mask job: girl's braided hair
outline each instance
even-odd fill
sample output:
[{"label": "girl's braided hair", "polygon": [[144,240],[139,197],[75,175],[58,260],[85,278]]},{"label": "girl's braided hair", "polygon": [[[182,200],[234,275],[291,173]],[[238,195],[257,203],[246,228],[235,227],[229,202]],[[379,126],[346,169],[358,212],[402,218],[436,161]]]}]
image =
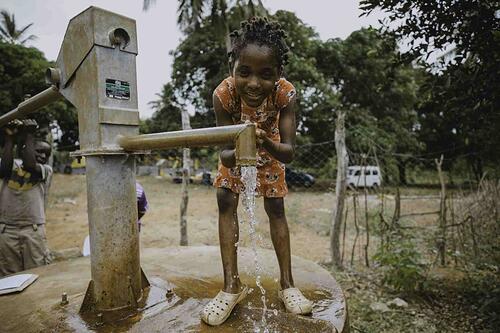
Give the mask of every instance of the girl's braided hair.
[{"label": "girl's braided hair", "polygon": [[233,31],[230,35],[231,43],[231,49],[228,54],[229,58],[229,63],[231,71],[234,67],[234,65],[239,56],[241,50],[249,44],[256,44],[260,46],[267,46],[271,48],[275,54],[278,65],[279,72],[282,73],[285,65],[288,63],[288,54],[289,49],[285,42],[286,34],[279,23],[274,21],[270,21],[264,17],[254,17],[241,22],[241,29]]}]

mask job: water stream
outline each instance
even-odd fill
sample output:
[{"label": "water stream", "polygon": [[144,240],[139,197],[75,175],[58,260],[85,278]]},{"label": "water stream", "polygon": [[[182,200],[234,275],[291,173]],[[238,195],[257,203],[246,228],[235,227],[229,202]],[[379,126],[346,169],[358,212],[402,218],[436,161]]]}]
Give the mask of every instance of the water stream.
[{"label": "water stream", "polygon": [[267,327],[266,313],[267,311],[266,292],[261,283],[261,278],[263,271],[259,258],[257,247],[260,236],[257,231],[257,224],[258,222],[255,215],[255,195],[257,171],[256,166],[249,166],[247,167],[241,166],[241,179],[245,189],[243,193],[242,200],[243,207],[248,219],[249,231],[254,258],[256,282],[256,284],[261,293],[261,298],[263,307],[260,325],[254,325],[254,333],[271,333]]}]

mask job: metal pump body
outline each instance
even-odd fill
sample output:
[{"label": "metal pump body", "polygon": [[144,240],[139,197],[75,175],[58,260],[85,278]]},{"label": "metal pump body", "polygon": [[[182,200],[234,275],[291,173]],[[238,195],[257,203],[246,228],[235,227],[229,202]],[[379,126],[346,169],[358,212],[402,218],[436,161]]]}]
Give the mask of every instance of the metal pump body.
[{"label": "metal pump body", "polygon": [[87,198],[91,254],[91,280],[81,311],[107,311],[133,307],[142,296],[142,286],[148,282],[142,280],[139,253],[139,241],[135,187],[135,158],[124,152],[116,143],[117,135],[138,135],[139,118],[136,73],[137,37],[135,20],[95,7],[91,7],[70,20],[56,63],[56,68],[47,71],[47,78],[59,87],[60,93],[78,109],[80,151],[75,153],[86,157]]}]

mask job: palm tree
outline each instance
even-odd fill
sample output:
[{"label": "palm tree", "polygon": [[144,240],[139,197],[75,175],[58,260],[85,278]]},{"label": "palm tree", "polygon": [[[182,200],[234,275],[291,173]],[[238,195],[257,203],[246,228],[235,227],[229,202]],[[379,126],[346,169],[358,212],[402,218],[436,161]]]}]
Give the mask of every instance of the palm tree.
[{"label": "palm tree", "polygon": [[[192,29],[198,28],[204,17],[205,12],[210,8],[210,17],[212,24],[218,27],[218,31],[226,36],[226,49],[230,51],[229,26],[227,17],[228,7],[234,5],[241,13],[243,17],[249,17],[261,14],[265,14],[266,12],[261,0],[179,0],[178,13],[178,24],[182,31],[186,32]],[[143,9],[146,11],[157,1],[155,0],[143,0]]]},{"label": "palm tree", "polygon": [[23,45],[30,40],[35,40],[37,37],[34,35],[30,35],[24,39],[24,36],[27,31],[34,23],[31,23],[24,27],[19,30],[17,29],[14,14],[11,15],[8,11],[2,10],[0,13],[1,20],[0,29],[0,39],[12,44],[19,44]]}]

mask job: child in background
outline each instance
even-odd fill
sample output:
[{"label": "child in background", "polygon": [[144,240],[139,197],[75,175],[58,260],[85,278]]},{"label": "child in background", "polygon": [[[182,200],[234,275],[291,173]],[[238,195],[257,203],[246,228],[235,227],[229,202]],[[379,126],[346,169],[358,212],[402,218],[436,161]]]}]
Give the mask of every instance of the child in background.
[{"label": "child in background", "polygon": [[[280,288],[277,295],[283,301],[287,311],[297,314],[309,314],[312,309],[312,303],[294,286],[291,264],[290,240],[283,199],[288,191],[285,180],[285,163],[293,161],[296,128],[295,121],[295,98],[296,92],[294,86],[283,77],[283,69],[287,61],[288,48],[285,42],[285,34],[279,24],[263,18],[253,18],[242,23],[241,29],[231,34],[232,48],[229,54],[230,76],[223,80],[215,90],[213,96],[213,102],[217,126],[232,125],[249,121],[257,124],[257,195],[264,197],[264,207],[269,219],[271,236],[278,260],[280,271]],[[237,246],[239,238],[239,229],[237,213],[239,194],[245,190],[240,178],[240,168],[236,166],[234,145],[221,150],[219,168],[213,185],[217,188],[217,199],[219,211],[219,236],[224,277],[224,288],[202,311],[202,320],[210,325],[220,325],[228,318],[235,305],[241,301],[250,290],[240,282],[237,264]]]},{"label": "child in background", "polygon": [[[141,219],[147,211],[149,207],[145,192],[142,186],[136,181],[136,196],[137,200],[138,218],[137,217],[138,230],[140,233],[142,226]],[[90,256],[90,240],[88,234],[84,240],[82,251],[82,256]]]},{"label": "child in background", "polygon": [[140,183],[136,182],[136,195],[137,199],[138,219],[138,224],[139,232],[141,231],[142,223],[141,224],[141,219],[149,208],[148,202],[143,188]]},{"label": "child in background", "polygon": [[[38,125],[34,119],[13,120],[4,128],[5,142],[0,162],[0,277],[39,266],[48,264],[52,261],[45,234],[45,204],[52,174],[52,167],[46,163],[51,153],[51,147],[46,141],[34,139]],[[21,160],[14,159],[14,147],[17,138],[20,154]]]}]

